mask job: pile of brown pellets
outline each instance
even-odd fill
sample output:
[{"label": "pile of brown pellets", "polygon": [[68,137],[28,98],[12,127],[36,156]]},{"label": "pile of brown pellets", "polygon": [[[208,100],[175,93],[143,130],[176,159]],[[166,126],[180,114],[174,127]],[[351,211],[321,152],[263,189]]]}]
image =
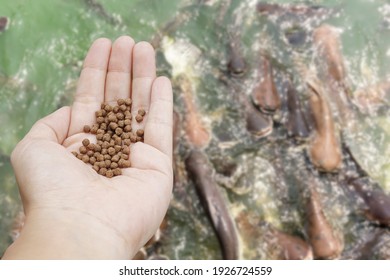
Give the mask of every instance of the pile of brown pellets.
[{"label": "pile of brown pellets", "polygon": [[[130,144],[141,141],[143,143],[144,130],[138,129],[134,134],[131,124],[132,120],[131,107],[132,101],[129,97],[128,99],[118,99],[116,106],[111,106],[106,103],[101,103],[101,109],[95,112],[96,119],[96,123],[91,126],[87,125],[84,126],[84,133],[96,134],[96,144],[92,143],[87,139],[83,140],[78,152],[72,152],[77,158],[88,164],[91,164],[93,168],[98,174],[111,178],[122,174],[121,168],[127,168],[131,166],[130,157]],[[134,119],[139,123],[142,122],[146,113],[144,109],[140,109]]]}]

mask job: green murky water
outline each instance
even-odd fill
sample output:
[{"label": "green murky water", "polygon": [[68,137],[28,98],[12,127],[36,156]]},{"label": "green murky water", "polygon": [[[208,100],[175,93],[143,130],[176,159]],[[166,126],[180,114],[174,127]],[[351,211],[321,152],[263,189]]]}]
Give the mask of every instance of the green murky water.
[{"label": "green murky water", "polygon": [[[0,33],[0,139],[0,255],[12,241],[10,233],[14,219],[22,207],[9,159],[11,151],[35,121],[64,105],[70,104],[85,53],[93,40],[99,37],[107,37],[113,40],[123,34],[129,34],[136,40],[153,41],[157,48],[158,74],[172,77],[175,90],[175,104],[178,111],[183,113],[177,76],[185,74],[195,87],[194,98],[199,105],[203,117],[213,131],[213,139],[207,150],[214,165],[222,158],[230,158],[240,166],[232,178],[220,178],[220,185],[234,217],[238,218],[243,209],[247,209],[252,217],[269,222],[283,230],[305,237],[300,198],[299,180],[293,179],[303,148],[284,139],[283,127],[276,127],[271,137],[283,144],[273,144],[266,140],[255,141],[249,136],[232,97],[233,89],[222,83],[220,77],[225,75],[228,56],[226,47],[232,34],[239,34],[243,53],[248,63],[248,72],[240,81],[242,94],[248,94],[255,83],[256,59],[260,49],[266,49],[277,62],[275,78],[280,79],[278,73],[295,67],[290,55],[295,51],[306,58],[310,57],[311,45],[309,40],[296,50],[286,42],[284,32],[299,20],[291,16],[275,18],[258,15],[255,8],[257,1],[249,0],[240,1],[134,0],[54,0],[49,2],[42,0],[0,0],[0,15],[10,18],[7,29]],[[344,56],[347,63],[348,77],[353,91],[389,78],[390,48],[390,1],[378,0],[332,1],[305,1],[312,5],[323,5],[332,11],[323,17],[309,20],[306,26],[309,31],[324,21],[340,28]],[[191,182],[184,180],[177,189],[168,216],[168,226],[157,248],[158,253],[167,255],[170,259],[221,259],[218,241]],[[369,174],[390,194],[390,116],[385,109],[362,115],[357,133],[351,135],[351,145],[356,157]],[[344,237],[346,252],[360,242],[359,237],[371,230],[354,212],[354,208],[334,181],[324,175],[320,188],[324,198],[324,210],[334,226]],[[250,250],[244,239],[244,258],[268,258],[260,239],[253,238],[252,242],[260,241]],[[232,144],[230,149],[221,149],[217,139],[221,131],[226,132]],[[184,140],[179,146],[182,157],[189,150]],[[275,162],[275,157],[283,162],[282,172]],[[271,1],[275,3],[303,3],[296,1]]]}]

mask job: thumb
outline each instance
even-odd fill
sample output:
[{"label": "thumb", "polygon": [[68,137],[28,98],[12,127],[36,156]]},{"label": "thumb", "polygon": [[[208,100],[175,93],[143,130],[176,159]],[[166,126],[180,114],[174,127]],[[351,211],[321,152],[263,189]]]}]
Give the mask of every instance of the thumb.
[{"label": "thumb", "polygon": [[41,119],[35,123],[29,132],[24,139],[40,139],[52,141],[57,143],[62,144],[66,138],[68,133],[70,122],[71,111],[70,107],[66,106],[61,108],[49,115]]}]

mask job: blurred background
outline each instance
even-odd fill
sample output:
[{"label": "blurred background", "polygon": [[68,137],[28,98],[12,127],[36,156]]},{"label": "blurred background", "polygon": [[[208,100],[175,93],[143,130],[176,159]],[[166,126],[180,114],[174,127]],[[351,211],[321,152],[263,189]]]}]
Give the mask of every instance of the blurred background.
[{"label": "blurred background", "polygon": [[[390,46],[390,1],[380,0],[275,1],[233,0],[50,0],[0,0],[0,155],[0,256],[15,237],[21,204],[9,157],[14,147],[36,121],[60,107],[71,104],[84,57],[91,43],[99,37],[107,37],[113,40],[124,33],[130,35],[137,41],[145,40],[153,44],[157,52],[158,75],[165,75],[171,78],[174,86],[175,109],[182,120],[187,112],[183,96],[190,97],[211,139],[203,149],[207,155],[217,183],[238,230],[242,259],[275,259],[269,249],[260,225],[265,222],[286,233],[306,239],[305,221],[299,167],[308,163],[302,155],[306,145],[297,143],[286,137],[285,120],[285,76],[290,76],[301,98],[305,99],[305,90],[296,65],[303,64],[310,68],[313,64],[313,52],[312,31],[325,22],[333,26],[339,31],[344,60],[352,97],[354,92],[389,80]],[[176,179],[173,199],[159,240],[147,249],[148,255],[162,255],[172,259],[222,259],[220,244],[209,218],[184,167],[184,160],[192,148],[186,137],[186,123],[182,122],[176,154]],[[339,184],[335,176],[318,174],[319,186],[324,212],[332,227],[343,240],[343,258],[356,258],[360,248],[380,232],[380,237],[371,245],[370,258],[388,258],[390,245],[388,231],[367,221],[357,203]],[[390,190],[390,120],[387,99],[380,104],[366,96],[364,109],[359,110],[358,128],[347,136],[354,157],[369,175],[388,194]],[[259,78],[259,55],[265,52],[271,59],[276,86],[282,99],[282,109],[274,115],[273,132],[266,137],[254,137],[247,130],[237,95],[248,96]],[[232,46],[238,49],[246,63],[240,75],[229,75],[229,64]],[[256,8],[259,2],[279,4],[272,9],[260,12]],[[244,229],[247,223],[251,224],[250,229]],[[259,225],[258,232],[253,225]]]}]

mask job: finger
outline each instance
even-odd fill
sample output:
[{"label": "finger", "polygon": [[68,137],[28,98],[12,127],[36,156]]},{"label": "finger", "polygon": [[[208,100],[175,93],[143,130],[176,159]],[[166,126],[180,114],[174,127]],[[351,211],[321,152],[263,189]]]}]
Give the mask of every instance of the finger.
[{"label": "finger", "polygon": [[170,158],[172,158],[172,151],[173,107],[173,97],[171,83],[169,79],[165,77],[159,77],[153,82],[152,89],[151,98],[148,116],[145,126],[144,141],[147,144],[152,146],[162,152]]},{"label": "finger", "polygon": [[69,136],[82,132],[83,126],[86,125],[92,125],[95,120],[95,113],[99,108],[104,99],[104,92],[107,69],[111,47],[111,43],[110,40],[104,38],[100,38],[93,43],[85,59],[83,68],[81,72],[76,92],[75,99],[72,107],[71,122],[69,132]]},{"label": "finger", "polygon": [[137,122],[135,118],[139,109],[143,109],[148,113],[149,108],[151,88],[156,75],[155,54],[153,47],[149,43],[145,42],[140,42],[135,45],[133,51],[133,72],[132,91],[131,93],[133,102],[132,105],[132,114],[134,117],[132,123],[132,127],[134,132],[140,129],[144,129],[145,123],[147,118],[147,114],[144,118],[142,122]]},{"label": "finger", "polygon": [[67,106],[61,108],[53,113],[41,119],[35,123],[25,138],[34,139],[42,139],[47,140],[61,144],[63,143],[67,136],[70,123],[71,109]]},{"label": "finger", "polygon": [[124,99],[130,97],[131,81],[132,53],[134,45],[134,41],[131,37],[127,36],[122,36],[116,40],[113,44],[109,61],[108,67],[108,71],[106,80],[105,101],[113,105],[116,103],[117,99]]}]

